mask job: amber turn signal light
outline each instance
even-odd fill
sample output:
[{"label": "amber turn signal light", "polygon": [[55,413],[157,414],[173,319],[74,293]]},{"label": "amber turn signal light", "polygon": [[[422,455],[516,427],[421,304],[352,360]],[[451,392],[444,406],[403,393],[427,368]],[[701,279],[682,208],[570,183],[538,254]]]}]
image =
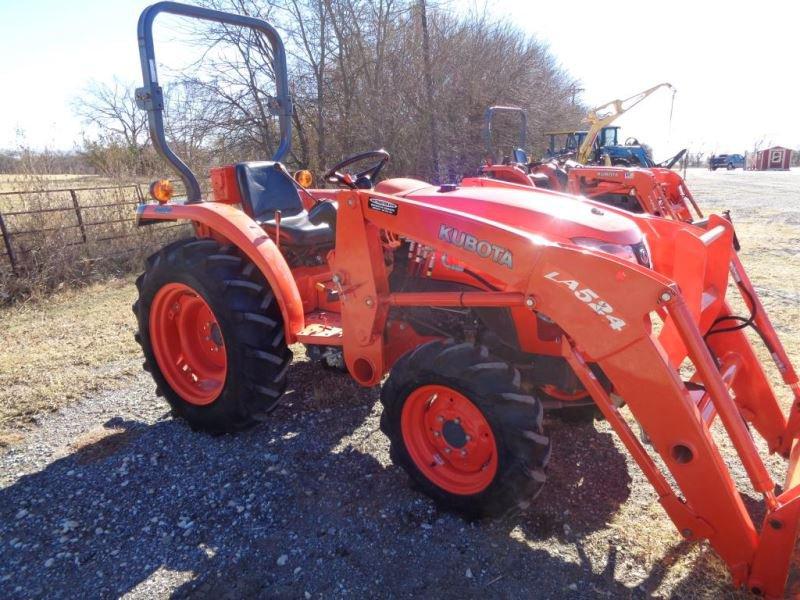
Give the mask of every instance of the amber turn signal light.
[{"label": "amber turn signal light", "polygon": [[313,177],[310,171],[306,170],[299,170],[295,172],[294,177],[295,181],[301,186],[305,188],[309,188],[313,183]]},{"label": "amber turn signal light", "polygon": [[167,203],[172,197],[174,192],[173,184],[168,180],[162,179],[154,182],[150,185],[149,192],[150,196],[161,204]]}]

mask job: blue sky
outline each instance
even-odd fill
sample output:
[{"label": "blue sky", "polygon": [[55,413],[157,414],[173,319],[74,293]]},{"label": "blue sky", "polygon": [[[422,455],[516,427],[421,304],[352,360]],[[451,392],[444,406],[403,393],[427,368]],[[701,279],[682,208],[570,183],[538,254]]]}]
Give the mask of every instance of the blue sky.
[{"label": "blue sky", "polygon": [[[740,152],[752,147],[755,140],[800,147],[800,122],[795,108],[800,100],[800,81],[795,68],[800,50],[795,29],[800,12],[792,2],[706,2],[674,0],[667,3],[618,1],[612,4],[574,0],[568,3],[509,0],[487,0],[484,5],[500,17],[504,17],[548,43],[563,65],[583,83],[585,102],[597,104],[630,94],[665,80],[678,88],[671,128],[668,123],[671,94],[662,90],[620,120],[624,135],[633,135],[654,145],[657,160],[684,146],[718,152]],[[0,55],[3,59],[4,92],[0,97],[0,147],[14,147],[18,141],[17,130],[24,131],[24,142],[35,147],[70,148],[79,137],[83,125],[73,116],[70,103],[91,78],[102,82],[116,76],[125,81],[140,81],[135,28],[140,10],[151,2],[136,0],[26,0],[0,0]],[[450,0],[458,10],[474,6],[473,0]]]},{"label": "blue sky", "polygon": [[147,2],[128,0],[26,0],[0,0],[0,54],[3,58],[3,76],[8,84],[0,96],[0,147],[13,147],[16,142],[16,129],[24,129],[28,144],[39,147],[46,145],[61,148],[70,148],[72,140],[78,140],[81,125],[70,110],[70,100],[77,95],[90,78],[109,81],[115,74],[126,80],[137,80],[138,54],[135,28],[138,14]]}]

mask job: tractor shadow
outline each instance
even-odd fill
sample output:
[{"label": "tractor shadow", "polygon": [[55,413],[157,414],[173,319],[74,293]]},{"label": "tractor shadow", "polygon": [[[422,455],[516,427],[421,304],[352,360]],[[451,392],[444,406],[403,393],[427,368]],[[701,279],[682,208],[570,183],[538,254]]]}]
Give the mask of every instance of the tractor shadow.
[{"label": "tractor shadow", "polygon": [[[242,435],[213,437],[193,432],[182,422],[166,418],[153,424],[117,418],[105,423],[111,434],[74,445],[66,456],[0,490],[0,557],[0,597],[108,597],[132,592],[144,597],[163,596],[165,587],[177,598],[279,598],[356,596],[525,597],[645,597],[649,585],[631,588],[615,580],[615,550],[610,546],[604,568],[595,568],[582,548],[585,535],[605,527],[627,495],[630,481],[625,460],[608,435],[592,426],[548,423],[555,445],[548,484],[528,514],[491,522],[471,523],[439,510],[425,497],[412,490],[404,473],[389,462],[387,441],[378,429],[378,391],[359,388],[346,377],[303,362],[292,365],[286,402],[264,423]],[[569,557],[576,547],[580,561]]]},{"label": "tractor shadow", "polygon": [[619,508],[629,497],[632,480],[628,472],[626,458],[615,446],[611,434],[598,431],[593,423],[564,423],[554,416],[546,419],[544,426],[553,446],[547,473],[548,479],[542,491],[526,514],[520,517],[517,524],[532,538],[545,538],[552,537],[568,542],[602,528],[606,527]]}]

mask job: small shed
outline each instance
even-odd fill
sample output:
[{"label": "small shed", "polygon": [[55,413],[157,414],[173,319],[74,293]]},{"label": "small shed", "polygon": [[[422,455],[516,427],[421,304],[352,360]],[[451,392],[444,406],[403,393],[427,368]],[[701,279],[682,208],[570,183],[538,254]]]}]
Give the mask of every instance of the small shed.
[{"label": "small shed", "polygon": [[789,170],[791,161],[792,150],[781,146],[775,146],[757,152],[755,163],[755,170]]}]

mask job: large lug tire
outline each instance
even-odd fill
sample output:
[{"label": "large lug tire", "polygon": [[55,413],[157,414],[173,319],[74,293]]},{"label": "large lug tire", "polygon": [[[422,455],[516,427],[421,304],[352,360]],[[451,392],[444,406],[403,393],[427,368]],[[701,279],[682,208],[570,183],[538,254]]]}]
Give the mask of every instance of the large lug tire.
[{"label": "large lug tire", "polygon": [[519,388],[519,374],[513,367],[489,356],[485,348],[463,343],[434,341],[420,346],[403,357],[396,363],[382,389],[381,399],[383,406],[381,428],[390,440],[390,451],[393,462],[402,467],[416,484],[442,508],[460,513],[468,518],[497,517],[526,509],[542,488],[545,480],[545,469],[550,453],[550,440],[542,431],[543,408],[536,397],[526,394]]},{"label": "large lug tire", "polygon": [[172,243],[147,259],[146,271],[136,280],[139,296],[132,308],[139,324],[136,338],[144,353],[144,369],[150,372],[157,386],[157,393],[164,396],[171,406],[175,415],[183,418],[195,429],[217,434],[239,431],[255,424],[276,406],[286,387],[286,374],[292,355],[286,344],[281,313],[273,292],[260,271],[234,247],[224,246],[213,240],[189,238]]}]

